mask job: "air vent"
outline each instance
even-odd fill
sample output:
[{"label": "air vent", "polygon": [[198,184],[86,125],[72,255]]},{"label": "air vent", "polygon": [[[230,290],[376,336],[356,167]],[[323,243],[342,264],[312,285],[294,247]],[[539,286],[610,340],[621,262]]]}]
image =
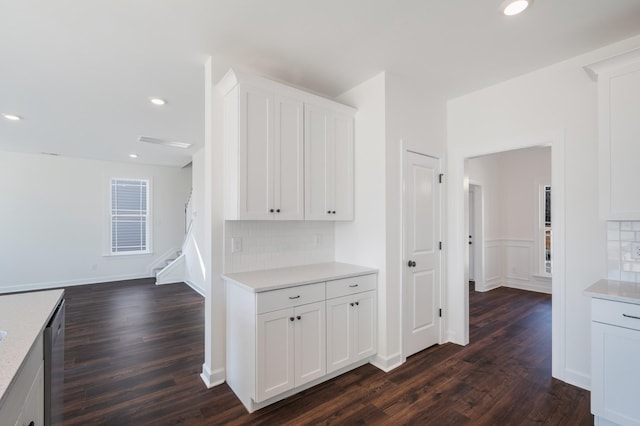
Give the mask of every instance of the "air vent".
[{"label": "air vent", "polygon": [[141,142],[149,143],[153,144],[173,147],[178,148],[187,149],[191,147],[191,144],[189,143],[173,141],[169,141],[162,139],[144,136],[140,136],[138,140]]}]

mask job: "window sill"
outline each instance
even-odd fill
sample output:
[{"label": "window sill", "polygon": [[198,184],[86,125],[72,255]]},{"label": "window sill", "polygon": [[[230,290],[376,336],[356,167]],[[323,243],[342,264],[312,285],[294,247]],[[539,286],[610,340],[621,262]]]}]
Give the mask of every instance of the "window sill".
[{"label": "window sill", "polygon": [[102,256],[104,257],[115,257],[128,256],[151,255],[154,253],[151,251],[145,251],[143,252],[127,252],[111,253],[107,253]]}]

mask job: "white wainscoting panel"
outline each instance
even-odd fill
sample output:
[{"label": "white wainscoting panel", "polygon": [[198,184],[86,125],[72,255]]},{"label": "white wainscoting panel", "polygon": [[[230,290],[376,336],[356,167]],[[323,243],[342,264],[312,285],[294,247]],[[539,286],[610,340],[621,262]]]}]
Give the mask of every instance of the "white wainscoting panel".
[{"label": "white wainscoting panel", "polygon": [[551,294],[551,278],[534,275],[536,262],[535,255],[535,245],[533,240],[511,239],[493,239],[485,241],[485,288],[476,288],[477,291],[487,291],[502,286]]},{"label": "white wainscoting panel", "polygon": [[502,255],[501,240],[485,240],[485,284],[483,289],[475,289],[479,291],[487,291],[498,287],[502,285],[502,276],[501,272],[502,268]]}]

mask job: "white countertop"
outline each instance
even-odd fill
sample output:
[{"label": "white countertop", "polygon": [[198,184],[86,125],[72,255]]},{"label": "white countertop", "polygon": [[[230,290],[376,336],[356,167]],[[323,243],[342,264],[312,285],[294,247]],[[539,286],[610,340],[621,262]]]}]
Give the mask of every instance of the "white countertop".
[{"label": "white countertop", "polygon": [[597,298],[623,302],[636,304],[640,304],[640,284],[632,282],[620,281],[603,279],[598,281],[583,291],[588,295]]},{"label": "white countertop", "polygon": [[223,275],[224,280],[232,281],[250,291],[255,292],[261,292],[294,286],[333,280],[367,274],[377,273],[377,269],[350,264],[334,262],[325,263],[283,268],[234,273]]},{"label": "white countertop", "polygon": [[29,353],[35,341],[42,332],[50,319],[55,308],[63,296],[65,290],[42,291],[4,295],[0,295],[0,330],[6,331],[7,335],[0,343],[0,406],[2,406],[7,392],[21,368],[23,362]]}]

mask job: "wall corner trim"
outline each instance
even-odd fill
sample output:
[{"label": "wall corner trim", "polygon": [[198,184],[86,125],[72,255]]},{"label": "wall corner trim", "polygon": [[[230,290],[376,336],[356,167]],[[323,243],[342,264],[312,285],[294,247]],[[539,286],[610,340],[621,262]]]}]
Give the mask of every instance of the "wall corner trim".
[{"label": "wall corner trim", "polygon": [[207,388],[211,388],[219,385],[224,383],[226,379],[225,369],[221,368],[211,371],[209,367],[205,364],[202,364],[202,372],[200,376],[204,383]]}]

